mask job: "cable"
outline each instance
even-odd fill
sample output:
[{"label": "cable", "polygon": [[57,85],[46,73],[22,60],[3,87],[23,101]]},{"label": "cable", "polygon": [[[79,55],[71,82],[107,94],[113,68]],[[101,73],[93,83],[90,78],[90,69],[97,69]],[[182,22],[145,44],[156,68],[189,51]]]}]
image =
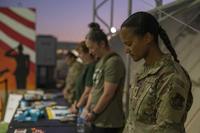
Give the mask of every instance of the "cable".
[{"label": "cable", "polygon": [[[156,9],[165,15],[178,22],[181,24],[182,24],[191,29],[194,31],[197,31],[195,32],[200,33],[200,31],[187,24],[180,20],[176,18],[162,10],[158,8]],[[156,7],[150,3],[145,1],[146,0],[142,0],[143,2],[144,3],[149,6],[154,7],[152,8]]]}]

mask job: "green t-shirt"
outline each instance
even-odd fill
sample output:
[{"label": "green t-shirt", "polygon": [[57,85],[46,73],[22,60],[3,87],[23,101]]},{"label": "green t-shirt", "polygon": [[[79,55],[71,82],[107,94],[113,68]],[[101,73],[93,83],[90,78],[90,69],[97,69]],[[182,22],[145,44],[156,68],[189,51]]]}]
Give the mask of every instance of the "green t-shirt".
[{"label": "green t-shirt", "polygon": [[76,100],[79,100],[85,88],[85,86],[92,86],[93,84],[93,83],[92,79],[95,67],[96,62],[88,64],[86,64],[83,69],[81,73],[76,82],[75,88]]},{"label": "green t-shirt", "polygon": [[118,86],[117,90],[115,94],[110,102],[106,107],[103,112],[101,112],[99,116],[96,119],[93,124],[98,127],[109,128],[116,128],[123,127],[124,123],[124,119],[122,103],[122,97],[124,84],[125,78],[125,66],[120,56],[115,53],[111,53],[98,60],[100,61],[96,64],[95,71],[93,77],[93,85],[94,89],[92,92],[91,110],[94,108],[102,94],[103,94],[104,86],[104,82],[106,81],[108,82],[117,84]]}]

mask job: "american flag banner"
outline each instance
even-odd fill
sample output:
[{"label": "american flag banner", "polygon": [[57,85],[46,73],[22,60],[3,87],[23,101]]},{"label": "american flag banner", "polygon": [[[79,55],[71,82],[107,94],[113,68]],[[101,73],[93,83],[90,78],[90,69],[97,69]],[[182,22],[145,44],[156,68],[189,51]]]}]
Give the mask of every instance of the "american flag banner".
[{"label": "american flag banner", "polygon": [[36,13],[35,9],[29,8],[4,8],[0,7],[0,84],[0,90],[3,90],[5,87],[1,81],[7,79],[8,83],[8,89],[10,90],[21,89],[34,89],[35,87],[35,66],[36,58],[35,60],[36,55],[35,48],[36,36],[35,27]]}]

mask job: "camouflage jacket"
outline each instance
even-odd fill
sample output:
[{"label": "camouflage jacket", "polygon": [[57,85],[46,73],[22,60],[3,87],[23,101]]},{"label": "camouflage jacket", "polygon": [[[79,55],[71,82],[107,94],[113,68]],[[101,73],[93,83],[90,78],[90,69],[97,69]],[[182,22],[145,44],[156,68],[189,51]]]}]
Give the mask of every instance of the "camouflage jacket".
[{"label": "camouflage jacket", "polygon": [[69,95],[65,97],[68,101],[69,103],[73,102],[73,101],[75,98],[75,85],[79,75],[81,74],[83,67],[83,65],[79,62],[75,61],[74,63],[69,66],[69,68],[67,76],[65,81],[66,83],[66,85],[64,89],[67,90],[69,90],[67,91],[71,94],[67,94]]},{"label": "camouflage jacket", "polygon": [[192,104],[191,86],[191,82],[189,77],[183,68],[177,63],[173,61],[169,55],[164,55],[159,61],[152,65],[144,65],[144,69],[141,73],[137,75],[136,81],[131,88],[130,92],[131,90],[129,101],[129,115],[123,133],[184,133],[184,123],[186,119],[187,114]]}]

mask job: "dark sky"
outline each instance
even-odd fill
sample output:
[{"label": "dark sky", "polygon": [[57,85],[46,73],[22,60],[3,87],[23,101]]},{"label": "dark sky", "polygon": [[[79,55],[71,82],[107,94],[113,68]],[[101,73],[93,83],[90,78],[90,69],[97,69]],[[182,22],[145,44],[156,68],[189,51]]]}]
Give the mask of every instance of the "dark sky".
[{"label": "dark sky", "polygon": [[[36,8],[37,15],[36,20],[36,34],[44,34],[53,35],[58,38],[59,41],[80,41],[84,39],[86,33],[87,33],[88,29],[87,25],[92,22],[93,6],[93,0],[0,0],[0,7],[31,7]],[[123,21],[127,18],[128,14],[128,0],[114,0],[114,20],[113,25],[118,29]],[[141,11],[146,11],[153,8],[155,4],[154,0],[133,0],[132,12]],[[110,1],[108,1],[103,7],[99,9],[98,13],[109,25],[110,21]],[[165,4],[175,0],[163,0]],[[100,23],[105,32],[108,32],[104,25]],[[98,4],[104,0],[97,0]]]}]

